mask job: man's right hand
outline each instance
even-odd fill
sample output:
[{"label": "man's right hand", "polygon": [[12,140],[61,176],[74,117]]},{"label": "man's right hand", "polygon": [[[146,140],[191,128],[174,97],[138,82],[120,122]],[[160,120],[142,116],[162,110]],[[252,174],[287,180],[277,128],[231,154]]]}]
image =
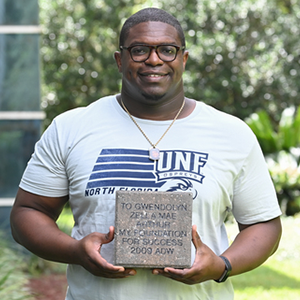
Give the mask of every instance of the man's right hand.
[{"label": "man's right hand", "polygon": [[108,234],[99,233],[95,232],[88,235],[74,244],[74,254],[79,260],[78,264],[82,266],[91,273],[96,276],[110,278],[125,278],[136,274],[136,270],[132,269],[126,269],[121,266],[115,266],[107,262],[101,255],[101,248],[103,244],[109,243],[113,240],[114,236],[114,227],[110,226]]}]

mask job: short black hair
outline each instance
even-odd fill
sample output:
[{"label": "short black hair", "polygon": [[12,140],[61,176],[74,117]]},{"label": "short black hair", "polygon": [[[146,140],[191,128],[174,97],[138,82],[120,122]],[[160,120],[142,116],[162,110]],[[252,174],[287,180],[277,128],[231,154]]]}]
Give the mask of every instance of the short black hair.
[{"label": "short black hair", "polygon": [[179,22],[175,17],[163,10],[156,8],[146,8],[141,10],[134,14],[126,20],[121,30],[119,41],[119,46],[123,46],[127,35],[129,34],[129,30],[134,26],[140,23],[147,22],[159,22],[166,23],[174,27],[177,31],[183,47],[185,44],[185,38],[182,27]]}]

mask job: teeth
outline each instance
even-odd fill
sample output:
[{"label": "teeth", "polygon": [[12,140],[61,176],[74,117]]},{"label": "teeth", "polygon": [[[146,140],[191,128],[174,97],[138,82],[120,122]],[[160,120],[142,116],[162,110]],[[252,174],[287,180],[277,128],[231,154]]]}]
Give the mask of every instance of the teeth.
[{"label": "teeth", "polygon": [[163,75],[152,74],[147,76],[151,77],[161,77]]}]

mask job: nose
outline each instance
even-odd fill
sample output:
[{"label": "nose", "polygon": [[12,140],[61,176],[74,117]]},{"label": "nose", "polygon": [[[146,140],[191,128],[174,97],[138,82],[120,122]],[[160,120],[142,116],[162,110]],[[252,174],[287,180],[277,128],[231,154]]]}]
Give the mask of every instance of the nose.
[{"label": "nose", "polygon": [[151,49],[150,54],[148,58],[145,62],[146,64],[155,65],[160,65],[164,63],[159,57],[156,49]]}]

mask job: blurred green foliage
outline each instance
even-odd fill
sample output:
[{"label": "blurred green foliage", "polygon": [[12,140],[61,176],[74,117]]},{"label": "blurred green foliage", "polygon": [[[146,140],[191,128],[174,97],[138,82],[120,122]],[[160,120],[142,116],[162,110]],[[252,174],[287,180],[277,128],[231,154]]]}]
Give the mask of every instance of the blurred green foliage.
[{"label": "blurred green foliage", "polygon": [[299,35],[300,3],[296,0],[250,0],[246,1],[224,0],[188,0],[180,3],[176,0],[167,0],[163,2],[151,0],[110,0],[106,1],[92,0],[62,0],[52,1],[40,0],[40,21],[43,29],[41,50],[43,83],[42,88],[42,106],[47,113],[46,126],[59,113],[78,106],[84,106],[105,95],[119,92],[121,78],[114,61],[113,54],[118,48],[118,37],[121,26],[125,19],[141,8],[151,6],[163,8],[174,15],[181,23],[186,34],[187,46],[190,56],[184,76],[186,96],[205,102],[243,119],[258,109],[268,110],[272,122],[277,122],[283,110],[287,107],[300,104],[299,67],[300,45]]},{"label": "blurred green foliage", "polygon": [[30,295],[30,291],[25,286],[28,280],[27,276],[24,272],[26,265],[23,260],[23,257],[18,255],[6,245],[2,233],[0,232],[0,287],[0,300],[15,300],[32,299],[34,298]]},{"label": "blurred green foliage", "polygon": [[279,122],[277,126],[274,126],[271,121],[270,117],[266,111],[262,110],[252,114],[245,120],[256,135],[265,155],[269,170],[275,186],[279,201],[286,215],[294,215],[300,211],[300,105],[297,110],[293,105],[283,111]]},{"label": "blurred green foliage", "polygon": [[281,150],[290,151],[291,148],[300,147],[300,105],[297,109],[293,106],[283,110],[278,125],[274,125],[269,114],[264,110],[260,110],[252,114],[247,118],[245,120],[255,134],[259,141],[262,149],[265,155],[269,154],[276,153]]}]

